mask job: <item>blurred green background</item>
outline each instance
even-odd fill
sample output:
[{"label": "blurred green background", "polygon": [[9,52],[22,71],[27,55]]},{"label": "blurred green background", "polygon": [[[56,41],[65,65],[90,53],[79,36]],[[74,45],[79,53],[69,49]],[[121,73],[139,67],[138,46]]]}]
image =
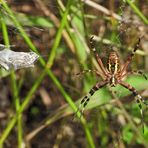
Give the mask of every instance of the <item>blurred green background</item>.
[{"label": "blurred green background", "polygon": [[[95,47],[105,66],[107,65],[107,58],[113,46],[119,55],[121,64],[124,64],[140,36],[141,37],[140,48],[138,49],[128,70],[142,70],[148,78],[148,36],[147,32],[148,18],[148,2],[145,0],[134,0],[136,1],[126,0],[121,1],[113,0],[102,1],[92,0],[58,0],[54,1],[50,0],[33,0],[29,1],[9,0],[6,1],[2,0],[0,2],[0,43],[6,46],[10,45],[14,45],[10,50],[27,52],[33,51],[40,55],[40,57],[34,68],[21,69],[16,71],[6,71],[0,68],[0,82],[1,86],[0,93],[0,147],[16,147],[20,148],[25,147],[47,148],[51,147],[58,148],[66,148],[70,147],[75,148],[88,147],[115,148],[138,147],[138,148],[147,147],[148,143],[148,111],[146,106],[142,104],[144,115],[144,132],[139,108],[135,101],[134,96],[126,89],[120,86],[113,88],[109,86],[103,88],[99,90],[93,95],[84,112],[84,116],[79,119],[80,113],[74,115],[82,99],[97,82],[102,81],[102,78],[93,73],[89,73],[78,76],[76,74],[87,69],[95,69],[101,71],[89,47],[89,38],[93,35],[96,41]],[[148,81],[141,75],[130,74],[123,80],[135,87],[141,96],[147,101],[148,95]]]}]

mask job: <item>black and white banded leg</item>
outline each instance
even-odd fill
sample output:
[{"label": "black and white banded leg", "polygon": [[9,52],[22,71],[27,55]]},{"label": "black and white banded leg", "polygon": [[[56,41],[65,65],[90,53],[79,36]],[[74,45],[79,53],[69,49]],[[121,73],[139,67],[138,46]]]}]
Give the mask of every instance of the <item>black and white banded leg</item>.
[{"label": "black and white banded leg", "polygon": [[95,37],[93,35],[90,39],[90,47],[93,52],[95,56],[96,60],[98,63],[101,69],[101,70],[105,76],[106,74],[107,76],[107,72],[106,69],[105,69],[101,59],[100,60],[99,54],[98,54],[96,49],[95,46],[95,42],[93,38]]},{"label": "black and white banded leg", "polygon": [[141,39],[140,37],[134,47],[133,51],[128,55],[130,56],[128,56],[123,68],[122,67],[121,73],[124,74],[124,73],[127,69],[127,68],[131,62],[137,50],[139,49]]},{"label": "black and white banded leg", "polygon": [[84,110],[88,103],[92,95],[98,90],[103,87],[110,82],[106,80],[105,81],[99,82],[92,88],[86,96],[84,96],[80,103],[80,104],[75,114],[77,114],[78,111],[80,111],[81,115],[80,113],[80,118],[81,116],[82,115]]},{"label": "black and white banded leg", "polygon": [[147,77],[142,70],[138,70],[138,71],[135,70],[130,72],[133,74],[137,74],[142,75],[147,81],[148,79]]},{"label": "black and white banded leg", "polygon": [[142,103],[146,105],[148,108],[148,103],[143,99],[141,95],[139,95],[136,89],[127,83],[126,83],[122,81],[120,81],[119,84],[126,88],[130,91],[132,92],[133,96],[134,96],[136,101],[138,105],[140,110],[141,116],[143,127],[143,133],[144,131],[144,119],[142,107]]}]

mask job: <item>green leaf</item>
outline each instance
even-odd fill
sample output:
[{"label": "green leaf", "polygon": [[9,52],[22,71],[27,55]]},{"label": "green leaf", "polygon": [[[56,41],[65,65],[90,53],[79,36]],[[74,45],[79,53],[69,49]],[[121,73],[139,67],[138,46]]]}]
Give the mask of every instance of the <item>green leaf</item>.
[{"label": "green leaf", "polygon": [[[40,27],[45,28],[43,27],[49,28],[54,27],[53,23],[52,22],[49,18],[38,16],[31,16],[21,13],[15,13],[16,19],[24,26],[33,26]],[[11,21],[11,17],[6,16],[5,18],[4,16],[4,20],[7,25],[14,26],[15,28],[15,26],[12,20]]]},{"label": "green leaf", "polygon": [[123,139],[126,143],[130,144],[132,140],[133,136],[133,132],[131,131],[129,126],[125,126],[123,129],[123,134],[122,132]]}]

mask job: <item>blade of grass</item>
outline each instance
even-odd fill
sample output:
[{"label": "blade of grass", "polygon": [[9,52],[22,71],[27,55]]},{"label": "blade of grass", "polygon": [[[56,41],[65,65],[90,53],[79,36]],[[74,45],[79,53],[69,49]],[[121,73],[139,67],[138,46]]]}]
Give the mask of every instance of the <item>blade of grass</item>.
[{"label": "blade of grass", "polygon": [[[40,10],[42,11],[45,16],[50,18],[56,28],[57,29],[58,29],[60,25],[60,21],[56,15],[52,12],[44,2],[45,1],[39,0],[34,0],[35,3],[39,6],[40,6]],[[72,41],[71,40],[70,36],[68,34],[64,28],[62,34],[62,35],[67,45],[73,54],[74,52],[75,54],[75,49]]]},{"label": "blade of grass", "polygon": [[126,0],[126,1],[137,15],[138,15],[145,24],[148,25],[148,20],[137,7],[131,0]]},{"label": "blade of grass", "polygon": [[[3,143],[9,134],[15,124],[17,120],[17,118],[20,114],[21,113],[22,113],[27,106],[30,101],[32,96],[42,81],[44,77],[46,74],[46,70],[44,70],[40,76],[34,84],[28,94],[25,98],[24,100],[25,100],[20,107],[20,108],[16,115],[12,118],[7,127],[3,133],[0,139],[0,146],[4,145],[3,144]],[[52,78],[52,79],[56,84],[56,85],[60,90],[64,97],[66,97],[67,102],[73,106],[72,110],[74,110],[73,108],[75,107],[75,112],[77,109],[77,108],[73,102],[72,102],[70,97],[65,91],[59,82],[50,70],[50,74]],[[95,147],[93,141],[91,141],[92,139],[92,135],[91,137],[90,132],[87,126],[85,119],[82,117],[81,116],[81,121],[83,125],[85,132],[87,136],[88,140],[89,143],[91,148]],[[80,113],[77,115],[80,116]]]},{"label": "blade of grass", "polygon": [[[16,78],[14,71],[11,71],[11,82],[12,90],[13,98],[16,110],[17,113],[20,107],[20,103],[18,95],[18,91],[17,87]],[[21,148],[22,146],[22,138],[23,140],[22,131],[22,116],[20,113],[20,115],[17,119],[17,124],[18,134],[18,138],[17,136],[18,140],[18,148]],[[3,22],[3,17],[4,16],[0,15],[1,19],[2,30],[4,41],[6,46],[9,47],[10,43],[9,44],[9,39],[8,34],[7,27],[4,21]]]},{"label": "blade of grass", "polygon": [[[22,26],[34,27],[34,26],[38,27],[49,28],[53,28],[54,26],[51,20],[44,17],[36,16],[32,16],[21,13],[15,13],[16,19],[22,24],[24,25]],[[7,25],[15,27],[14,23],[13,23],[9,17],[5,16],[4,20]]]},{"label": "blade of grass", "polygon": [[[66,93],[64,89],[60,83],[54,75],[49,69],[48,69],[50,65],[51,67],[54,59],[53,57],[55,56],[55,51],[50,53],[52,53],[52,55],[48,60],[47,64],[44,71],[42,75],[40,75],[40,79],[46,75],[46,71],[48,74],[48,75],[53,81],[64,97],[69,104],[71,108],[75,111],[77,110],[77,108],[72,100],[72,98]],[[20,24],[19,23],[13,14],[10,9],[5,2],[2,2],[3,6],[10,15],[16,26],[20,32],[27,43],[33,51],[38,52],[36,48],[28,37],[27,35]],[[95,147],[94,144],[92,137],[88,128],[86,122],[84,118],[81,118],[81,121],[85,131],[87,139],[89,144],[91,148]],[[12,124],[15,123],[16,117],[19,115],[17,115],[11,120],[10,124],[10,128],[8,124],[8,126],[4,132],[0,140],[0,144],[2,145],[5,139],[8,135],[12,128],[13,127]],[[61,26],[65,27],[61,24],[64,23],[65,19],[63,18],[68,16],[65,15],[69,13],[66,11],[68,11],[72,2],[72,1],[69,0],[67,4],[68,4],[67,6],[69,7],[65,12],[63,16],[60,27]],[[57,44],[57,45],[53,45],[52,51],[54,48],[54,50],[56,49],[59,43],[56,41],[55,40],[55,44]],[[23,111],[26,105],[25,104],[27,103],[23,103],[21,108],[20,111],[21,112]],[[43,66],[45,66],[45,61],[41,58],[40,57],[40,61]],[[56,38],[57,40],[61,39],[58,37],[58,32]],[[61,37],[62,30],[61,28],[61,33],[59,33]],[[32,89],[34,90],[31,89],[31,93],[33,90],[33,92],[36,90]],[[80,114],[78,111],[77,115],[79,116]],[[35,85],[36,87],[36,84]]]},{"label": "blade of grass", "polygon": [[[17,28],[24,39],[25,41],[31,49],[32,50],[37,53],[39,54],[38,50],[37,49],[34,45],[31,40],[28,36],[24,30],[22,26],[18,21],[11,10],[8,6],[6,2],[2,1],[2,4],[5,9],[14,23],[16,27]],[[45,64],[45,60],[44,62],[43,58],[39,57],[41,58],[39,59],[42,65],[45,66],[45,65],[49,68],[51,68],[54,59],[56,54],[56,49],[60,41],[60,36],[58,35],[56,36],[57,38],[58,39],[54,41],[56,42],[53,46],[51,50],[50,56],[48,62],[48,64]],[[59,28],[60,32],[59,30],[59,34],[61,34],[60,33],[63,29],[66,22],[66,19],[68,18],[66,18],[69,11],[70,5],[71,5],[71,1],[69,0],[68,3],[68,5],[63,17],[61,24]]]},{"label": "blade of grass", "polygon": [[[87,59],[87,53],[91,52],[90,51],[88,47],[87,43],[85,39],[85,34],[86,28],[85,30],[84,25],[82,19],[83,21],[83,16],[82,12],[79,7],[81,7],[80,6],[79,2],[78,4],[73,6],[71,9],[72,13],[73,13],[77,12],[75,16],[74,14],[72,18],[69,14],[68,16],[68,20],[66,25],[66,29],[70,36],[76,48],[76,55],[78,59],[79,64],[84,68],[82,69],[89,69],[86,61]],[[86,75],[85,77],[84,86],[84,90],[88,90],[90,83],[93,84],[94,80],[95,82],[95,77],[90,76]],[[64,10],[65,12],[65,7],[61,0],[58,0],[58,2],[61,16],[63,13]],[[71,31],[72,30],[74,31]]]}]

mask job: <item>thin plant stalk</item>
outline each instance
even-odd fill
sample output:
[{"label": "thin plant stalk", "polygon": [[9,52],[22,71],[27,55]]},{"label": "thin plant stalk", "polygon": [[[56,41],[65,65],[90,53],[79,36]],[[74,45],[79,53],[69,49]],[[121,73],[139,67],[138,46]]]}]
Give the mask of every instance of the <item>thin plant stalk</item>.
[{"label": "thin plant stalk", "polygon": [[[20,107],[20,103],[18,95],[18,91],[17,87],[16,78],[14,71],[12,69],[11,74],[11,80],[12,90],[13,98],[16,110],[17,113]],[[22,136],[23,138],[22,133],[22,116],[20,113],[20,115],[17,119],[17,123],[18,137],[17,136],[18,140],[18,148],[21,148],[22,146],[22,138],[23,140]],[[9,39],[8,34],[7,27],[4,21],[3,22],[3,17],[1,14],[1,23],[3,36],[5,45],[8,47],[9,47],[10,43],[9,44]]]},{"label": "thin plant stalk", "polygon": [[126,1],[137,15],[138,15],[145,24],[148,25],[148,20],[143,14],[136,6],[131,0],[126,0]]}]

